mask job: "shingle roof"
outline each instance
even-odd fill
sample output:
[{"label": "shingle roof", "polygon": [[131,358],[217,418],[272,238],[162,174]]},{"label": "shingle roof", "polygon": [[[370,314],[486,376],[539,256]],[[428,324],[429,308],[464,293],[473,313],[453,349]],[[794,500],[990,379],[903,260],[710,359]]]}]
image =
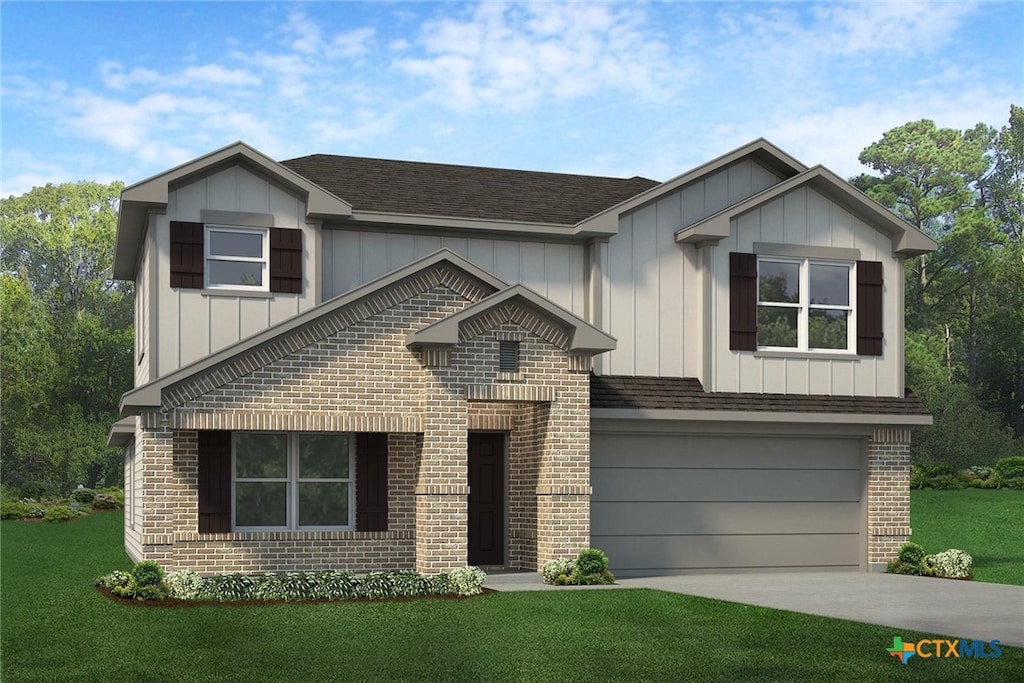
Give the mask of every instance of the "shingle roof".
[{"label": "shingle roof", "polygon": [[609,376],[592,375],[590,385],[591,408],[715,410],[814,413],[888,414],[897,415],[930,415],[928,411],[918,398],[911,395],[904,398],[886,397],[765,394],[721,392],[706,393],[699,380],[692,378]]},{"label": "shingle roof", "polygon": [[355,210],[394,213],[561,224],[572,225],[656,185],[656,181],[639,177],[628,179],[390,160],[319,154],[283,161],[283,165],[351,204]]}]

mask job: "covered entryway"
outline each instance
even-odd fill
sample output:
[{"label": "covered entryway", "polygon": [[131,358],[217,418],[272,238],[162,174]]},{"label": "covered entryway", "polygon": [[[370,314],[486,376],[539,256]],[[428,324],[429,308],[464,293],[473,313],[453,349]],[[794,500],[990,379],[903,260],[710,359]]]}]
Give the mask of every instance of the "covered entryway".
[{"label": "covered entryway", "polygon": [[615,574],[625,576],[764,570],[858,570],[866,568],[866,440],[825,435],[785,436],[780,434],[676,433],[670,428],[657,432],[626,433],[620,428],[602,431],[600,421],[595,421],[591,447],[591,544],[608,552]]},{"label": "covered entryway", "polygon": [[469,565],[488,566],[503,565],[505,561],[504,545],[505,515],[505,478],[504,474],[505,438],[504,433],[482,432],[471,432],[468,436],[468,452],[470,493],[468,499],[468,520],[469,530],[468,553]]}]

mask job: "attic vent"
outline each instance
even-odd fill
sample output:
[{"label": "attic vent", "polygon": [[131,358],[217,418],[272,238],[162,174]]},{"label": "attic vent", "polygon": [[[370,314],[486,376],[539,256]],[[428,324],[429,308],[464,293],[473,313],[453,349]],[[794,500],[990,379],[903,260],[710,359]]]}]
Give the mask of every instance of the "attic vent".
[{"label": "attic vent", "polygon": [[503,340],[499,342],[499,364],[498,371],[502,373],[519,373],[519,348],[520,342],[516,341],[511,341]]}]

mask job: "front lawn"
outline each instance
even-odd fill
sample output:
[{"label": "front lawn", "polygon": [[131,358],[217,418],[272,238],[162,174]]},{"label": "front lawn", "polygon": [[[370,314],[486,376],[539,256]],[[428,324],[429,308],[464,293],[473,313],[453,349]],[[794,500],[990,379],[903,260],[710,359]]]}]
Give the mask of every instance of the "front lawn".
[{"label": "front lawn", "polygon": [[973,557],[973,573],[975,580],[1024,586],[1024,491],[967,488],[962,490],[911,490],[911,511],[912,541],[921,545],[930,554],[953,548],[964,550]]},{"label": "front lawn", "polygon": [[64,524],[2,523],[0,629],[3,681],[133,681],[255,680],[262,681],[445,680],[495,681],[776,680],[955,680],[1016,681],[1024,674],[1024,650],[1005,648],[999,659],[911,659],[906,667],[885,652],[897,635],[907,642],[925,638],[925,634],[646,590],[579,591],[492,594],[466,600],[427,600],[407,602],[176,608],[134,608],[106,600],[90,584],[98,574],[130,566],[121,546],[122,514],[102,513]]}]

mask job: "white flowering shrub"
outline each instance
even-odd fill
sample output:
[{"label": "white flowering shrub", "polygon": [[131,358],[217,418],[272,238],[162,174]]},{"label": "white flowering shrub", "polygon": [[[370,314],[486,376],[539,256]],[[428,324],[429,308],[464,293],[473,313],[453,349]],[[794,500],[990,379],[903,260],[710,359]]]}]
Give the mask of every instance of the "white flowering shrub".
[{"label": "white flowering shrub", "polygon": [[452,593],[464,596],[469,596],[476,595],[482,592],[482,586],[486,578],[486,574],[481,569],[471,566],[456,568],[448,574],[448,584]]},{"label": "white flowering shrub", "polygon": [[165,575],[164,581],[168,589],[169,596],[173,598],[189,600],[196,599],[202,588],[203,582],[203,578],[193,571],[187,569],[179,571],[169,572]]},{"label": "white flowering shrub", "polygon": [[971,556],[962,550],[952,549],[932,555],[926,556],[923,561],[925,573],[934,576],[946,578],[969,578],[973,560]]},{"label": "white flowering shrub", "polygon": [[560,576],[568,576],[572,574],[576,565],[575,559],[561,558],[548,561],[543,567],[542,571],[544,583],[551,585],[558,585]]},{"label": "white flowering shrub", "polygon": [[101,586],[108,589],[123,588],[129,584],[131,577],[128,573],[121,571],[115,571],[100,577],[95,580],[94,585]]}]

